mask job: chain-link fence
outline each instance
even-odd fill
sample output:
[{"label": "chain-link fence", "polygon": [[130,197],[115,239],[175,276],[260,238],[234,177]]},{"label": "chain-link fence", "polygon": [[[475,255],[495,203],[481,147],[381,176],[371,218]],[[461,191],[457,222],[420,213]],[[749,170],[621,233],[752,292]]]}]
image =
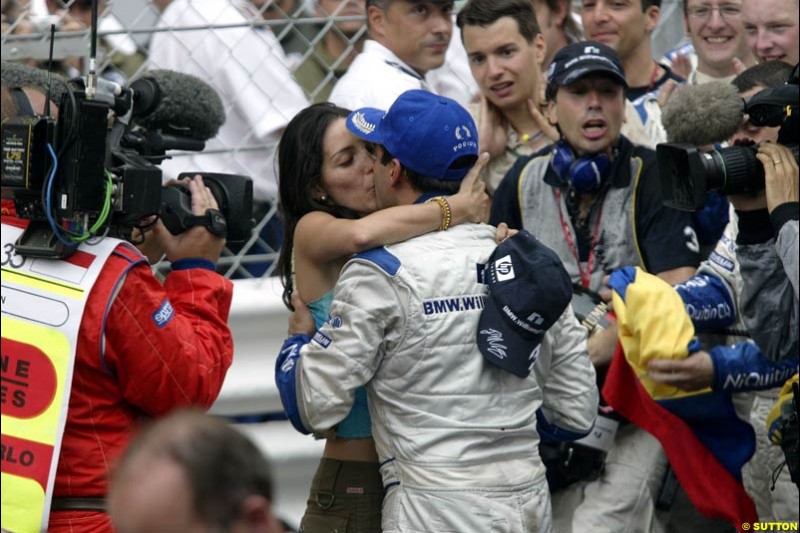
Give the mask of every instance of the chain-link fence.
[{"label": "chain-link fence", "polygon": [[[364,0],[126,0],[100,1],[98,71],[107,79],[124,83],[151,69],[165,68],[196,75],[220,93],[227,119],[218,136],[208,142],[203,153],[171,152],[172,158],[160,164],[166,179],[185,171],[220,172],[247,175],[253,179],[255,194],[255,227],[248,241],[229,245],[220,261],[220,271],[230,278],[249,278],[273,275],[283,235],[277,212],[277,177],[275,151],[282,130],[295,114],[312,102],[326,100],[334,84],[356,53],[357,43],[366,36]],[[54,55],[58,70],[70,77],[86,73],[90,38],[91,0],[3,0],[2,59],[45,65],[49,49],[49,25],[56,24]],[[665,22],[672,6],[678,5],[677,0],[664,0]],[[461,82],[473,83],[469,73],[460,72]],[[663,30],[676,24],[661,24]]]},{"label": "chain-link fence", "polygon": [[[203,153],[171,152],[172,158],[160,164],[166,179],[185,171],[221,172],[248,175],[254,179],[254,229],[247,242],[231,244],[224,252],[218,267],[229,278],[248,278],[272,275],[283,236],[277,213],[277,187],[275,151],[282,130],[295,113],[314,101],[324,101],[366,34],[363,0],[125,0],[99,2],[97,70],[103,78],[126,84],[149,70],[164,68],[195,75],[213,87],[220,94],[227,118],[217,138],[208,141]],[[46,68],[50,42],[50,24],[56,25],[54,48],[55,70],[69,77],[87,73],[90,44],[91,0],[3,1],[2,60],[13,60]]]}]

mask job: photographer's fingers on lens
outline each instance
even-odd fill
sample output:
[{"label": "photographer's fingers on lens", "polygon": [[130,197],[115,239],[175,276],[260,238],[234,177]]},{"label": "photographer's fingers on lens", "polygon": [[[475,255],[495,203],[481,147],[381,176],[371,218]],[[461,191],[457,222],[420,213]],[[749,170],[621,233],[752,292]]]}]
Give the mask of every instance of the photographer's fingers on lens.
[{"label": "photographer's fingers on lens", "polygon": [[767,142],[759,145],[758,152],[756,156],[765,167],[765,171],[774,169],[774,173],[783,174],[791,171],[797,168],[797,163],[792,152],[788,147],[778,144]]},{"label": "photographer's fingers on lens", "polygon": [[792,151],[789,147],[779,144],[770,144],[773,148],[773,161],[777,165],[777,159],[781,162],[780,164],[784,165],[784,170],[788,172],[799,167]]}]

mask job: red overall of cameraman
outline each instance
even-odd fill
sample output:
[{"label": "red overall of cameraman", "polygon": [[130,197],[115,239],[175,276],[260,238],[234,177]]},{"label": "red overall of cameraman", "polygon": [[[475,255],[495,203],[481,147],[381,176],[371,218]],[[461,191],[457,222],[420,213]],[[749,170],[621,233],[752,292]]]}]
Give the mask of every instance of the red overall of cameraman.
[{"label": "red overall of cameraman", "polygon": [[[118,246],[107,261],[89,295],[79,329],[71,395],[56,477],[49,532],[113,532],[108,515],[101,510],[107,490],[109,473],[141,420],[160,416],[175,408],[190,405],[208,408],[217,397],[232,359],[233,345],[227,321],[232,296],[232,283],[215,272],[211,260],[184,258],[173,262],[173,269],[163,284],[154,276],[146,259],[123,246]],[[27,222],[16,218],[12,201],[2,200],[2,223],[24,228]],[[154,315],[166,305],[174,310],[168,322]]]}]

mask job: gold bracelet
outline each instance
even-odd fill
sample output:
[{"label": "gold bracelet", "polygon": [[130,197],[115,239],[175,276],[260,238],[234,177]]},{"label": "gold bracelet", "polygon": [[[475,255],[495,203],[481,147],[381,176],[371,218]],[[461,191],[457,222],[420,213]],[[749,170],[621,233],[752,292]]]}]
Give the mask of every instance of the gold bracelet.
[{"label": "gold bracelet", "polygon": [[441,196],[436,196],[427,201],[434,201],[438,203],[440,207],[442,215],[442,221],[439,230],[443,231],[447,230],[450,226],[452,217],[452,212],[449,203],[445,198]]}]

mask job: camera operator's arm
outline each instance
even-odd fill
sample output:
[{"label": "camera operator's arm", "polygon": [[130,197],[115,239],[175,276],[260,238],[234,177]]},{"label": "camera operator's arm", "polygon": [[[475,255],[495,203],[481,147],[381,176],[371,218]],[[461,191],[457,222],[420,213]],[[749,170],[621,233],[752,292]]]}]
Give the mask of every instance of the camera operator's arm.
[{"label": "camera operator's arm", "polygon": [[767,206],[776,236],[776,248],[786,274],[793,286],[795,298],[799,297],[798,287],[800,275],[798,271],[798,220],[800,216],[800,170],[791,150],[783,145],[768,143],[760,145],[757,157],[764,167],[765,173],[766,196]]},{"label": "camera operator's arm", "polygon": [[[196,405],[208,408],[217,397],[233,355],[233,343],[227,323],[233,288],[232,283],[214,271],[214,264],[224,243],[224,239],[214,236],[205,227],[195,227],[179,235],[172,235],[160,222],[154,229],[172,263],[172,269],[162,286],[145,263],[139,263],[131,267],[108,311],[103,330],[106,349],[100,358],[124,398],[150,415],[158,415],[179,406]],[[198,176],[188,183],[192,197],[192,210],[197,216],[216,206],[216,202]]]},{"label": "camera operator's arm", "polygon": [[760,145],[756,156],[761,162],[765,171],[765,179],[767,202],[767,206],[771,214],[779,207],[786,203],[798,203],[800,199],[800,185],[798,181],[798,165],[791,150],[787,147],[779,144],[765,143]]},{"label": "camera operator's arm", "polygon": [[[769,359],[774,360],[795,356],[798,352],[798,330],[800,326],[800,312],[797,293],[797,203],[787,203],[795,206],[793,213],[790,207],[775,208],[772,219],[767,207],[766,195],[764,192],[763,209],[747,210],[738,200],[730,199],[737,209],[739,232],[737,239],[737,257],[740,264],[743,284],[740,302],[740,309],[745,323],[753,338]],[[778,193],[777,183],[783,183],[782,179],[798,179],[797,166],[792,155],[783,149],[774,150],[775,146],[770,147],[765,143],[759,147],[759,160],[766,156],[770,159],[764,164],[765,181],[772,190],[769,194],[775,198],[786,198]],[[776,230],[786,234],[781,240],[785,247],[791,249],[792,233],[794,254],[782,252],[780,256],[775,242]],[[787,154],[792,163],[776,163],[780,153]],[[779,165],[788,167],[783,170],[787,175],[781,176],[776,175],[776,169]]]}]

